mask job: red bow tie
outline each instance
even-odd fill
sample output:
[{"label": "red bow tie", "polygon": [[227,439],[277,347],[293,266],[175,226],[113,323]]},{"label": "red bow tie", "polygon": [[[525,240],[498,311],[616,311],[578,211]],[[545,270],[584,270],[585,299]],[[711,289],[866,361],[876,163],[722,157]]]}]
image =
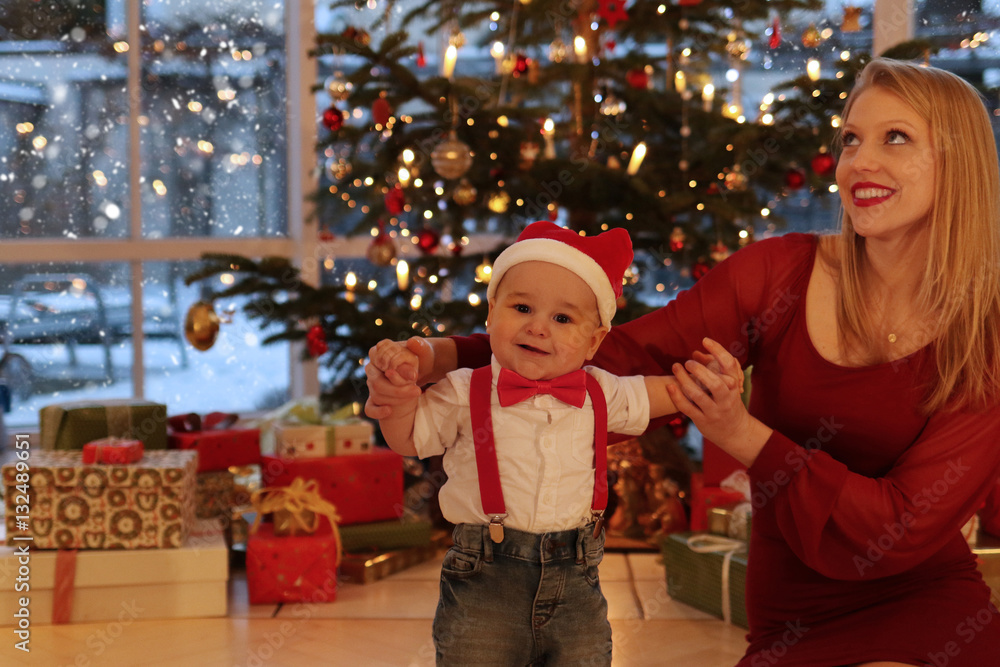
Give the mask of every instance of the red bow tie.
[{"label": "red bow tie", "polygon": [[529,380],[515,372],[507,369],[501,369],[498,377],[497,388],[500,405],[506,407],[516,404],[537,394],[549,394],[561,401],[575,407],[583,407],[587,395],[586,384],[587,373],[582,369],[548,380]]}]

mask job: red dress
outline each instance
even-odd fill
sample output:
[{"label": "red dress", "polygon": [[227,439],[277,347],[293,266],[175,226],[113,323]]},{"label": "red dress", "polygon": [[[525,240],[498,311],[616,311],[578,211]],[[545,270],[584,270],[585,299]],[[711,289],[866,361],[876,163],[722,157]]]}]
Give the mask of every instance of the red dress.
[{"label": "red dress", "polygon": [[[750,627],[748,652],[737,667],[834,667],[868,661],[956,667],[1000,666],[1000,617],[959,529],[981,505],[1000,473],[1000,405],[986,412],[921,415],[918,409],[930,354],[927,347],[901,360],[868,367],[843,367],[823,359],[814,348],[805,328],[805,296],[818,245],[815,235],[791,234],[755,243],[735,253],[665,307],[632,322],[613,327],[593,363],[619,374],[670,374],[672,363],[687,360],[706,335],[721,343],[746,366],[754,366],[750,413],[775,430],[750,469],[754,510],[746,591]],[[487,338],[457,339],[460,365],[479,366],[488,360]]]}]

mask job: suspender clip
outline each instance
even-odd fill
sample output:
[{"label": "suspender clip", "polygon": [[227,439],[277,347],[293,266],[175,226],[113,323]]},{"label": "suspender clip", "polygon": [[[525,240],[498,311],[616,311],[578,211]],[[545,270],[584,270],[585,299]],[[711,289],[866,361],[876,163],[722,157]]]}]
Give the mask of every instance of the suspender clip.
[{"label": "suspender clip", "polygon": [[494,515],[492,516],[489,525],[489,532],[491,540],[495,543],[499,543],[503,541],[504,537],[504,531],[503,520],[507,517],[507,513]]}]

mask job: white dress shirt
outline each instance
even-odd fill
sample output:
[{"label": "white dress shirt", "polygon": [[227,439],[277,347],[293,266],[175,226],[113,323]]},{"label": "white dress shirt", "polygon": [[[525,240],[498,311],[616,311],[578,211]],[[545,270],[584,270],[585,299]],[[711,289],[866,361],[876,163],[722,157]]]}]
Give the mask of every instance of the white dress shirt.
[{"label": "white dress shirt", "polygon": [[[491,363],[493,371],[491,410],[501,483],[507,514],[504,525],[514,529],[535,533],[553,532],[575,528],[590,520],[594,478],[594,428],[593,407],[589,394],[583,408],[572,407],[547,394],[540,394],[507,408],[500,407],[495,390],[500,367],[494,356]],[[448,478],[438,494],[443,517],[453,523],[489,523],[489,518],[482,509],[474,446],[471,434],[470,395],[471,369],[458,369],[426,391],[419,400],[414,427],[414,443],[420,458],[443,454],[443,466]],[[619,377],[589,365],[585,370],[599,381],[607,400],[609,432],[638,436],[646,429],[649,419],[649,399],[642,376]]]}]

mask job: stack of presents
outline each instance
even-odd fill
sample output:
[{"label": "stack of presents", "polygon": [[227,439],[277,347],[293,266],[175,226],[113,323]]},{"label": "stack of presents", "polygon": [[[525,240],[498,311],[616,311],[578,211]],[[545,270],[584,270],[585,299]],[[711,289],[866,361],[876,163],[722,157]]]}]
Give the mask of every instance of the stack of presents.
[{"label": "stack of presents", "polygon": [[166,406],[151,401],[126,400],[53,404],[41,410],[39,435],[26,449],[15,449],[2,471],[5,536],[0,551],[0,625],[17,624],[17,610],[28,606],[32,624],[87,622],[132,618],[144,619],[226,616],[231,565],[244,563],[250,603],[327,602],[336,599],[337,579],[366,583],[433,556],[443,539],[439,531],[432,536],[431,523],[404,512],[404,458],[386,449],[375,447],[371,422],[349,415],[318,417],[314,407],[306,417],[286,408],[253,422],[220,413],[168,416]]},{"label": "stack of presents", "polygon": [[[749,536],[752,526],[749,478],[742,464],[706,440],[703,452],[703,472],[692,475],[690,501],[690,531],[668,534],[661,542],[668,592],[672,598],[744,628],[748,627],[745,598],[745,585]],[[993,603],[1000,605],[1000,480],[983,509],[963,529],[978,560],[980,572],[993,591]]]}]

